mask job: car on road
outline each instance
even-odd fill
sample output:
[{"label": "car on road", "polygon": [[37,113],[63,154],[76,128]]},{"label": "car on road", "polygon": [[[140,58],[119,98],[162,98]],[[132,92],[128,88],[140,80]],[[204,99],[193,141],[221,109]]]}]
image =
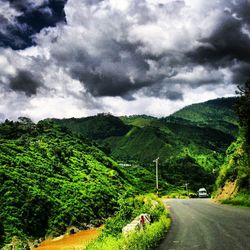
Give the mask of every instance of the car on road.
[{"label": "car on road", "polygon": [[198,191],[198,197],[201,198],[207,198],[208,196],[207,190],[204,188],[200,188]]}]

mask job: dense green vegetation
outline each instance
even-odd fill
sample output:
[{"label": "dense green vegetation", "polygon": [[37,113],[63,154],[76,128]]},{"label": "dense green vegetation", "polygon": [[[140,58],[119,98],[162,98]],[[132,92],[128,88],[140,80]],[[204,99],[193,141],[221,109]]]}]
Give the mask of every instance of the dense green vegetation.
[{"label": "dense green vegetation", "polygon": [[[139,162],[150,163],[156,156],[160,156],[162,163],[171,158],[175,158],[186,153],[187,149],[191,156],[195,158],[201,155],[210,155],[211,159],[214,152],[223,153],[233,140],[235,140],[238,132],[237,117],[233,110],[233,106],[236,102],[236,98],[222,98],[199,104],[195,104],[187,107],[166,118],[159,119],[145,115],[121,117],[120,119],[109,114],[102,114],[91,117],[78,119],[74,118],[70,119],[54,120],[56,123],[82,135],[86,138],[95,139],[98,144],[110,148],[111,154],[115,159],[126,161],[134,160]],[[203,166],[206,167],[210,159]],[[200,160],[199,164],[203,164]]]},{"label": "dense green vegetation", "polygon": [[108,114],[102,113],[104,114],[99,114],[95,116],[85,118],[81,118],[77,119],[78,118],[62,119],[63,120],[55,119],[48,119],[49,121],[52,120],[53,122],[69,128],[73,131],[91,140],[104,139],[111,136],[123,136],[129,131],[130,127],[126,125],[117,117],[110,115],[112,114]]},{"label": "dense green vegetation", "polygon": [[[219,175],[216,181],[215,190],[214,196],[218,198],[222,203],[238,205],[250,206],[250,175],[249,154],[246,150],[245,143],[245,139],[242,135],[237,141],[231,144],[227,151],[227,156],[225,161],[220,170]],[[230,182],[233,184],[235,188],[232,193],[228,193],[227,186]]]},{"label": "dense green vegetation", "polygon": [[158,119],[156,118],[151,116],[143,115],[132,115],[130,116],[123,116],[119,118],[125,123],[125,124],[134,126],[139,127],[143,127],[151,124],[152,121],[156,121]]},{"label": "dense green vegetation", "polygon": [[23,242],[48,235],[59,235],[65,232],[68,226],[73,225],[81,229],[85,228],[91,225],[99,225],[117,210],[118,206],[117,201],[122,194],[132,195],[133,194],[154,191],[154,174],[139,166],[134,167],[127,171],[125,167],[121,167],[114,161],[93,145],[88,143],[83,137],[72,134],[68,129],[58,127],[47,121],[40,122],[36,125],[26,118],[19,122],[7,121],[0,126],[0,239],[2,244],[10,241],[14,235]]},{"label": "dense green vegetation", "polygon": [[[247,81],[244,87],[240,87],[239,90],[240,97],[238,101],[236,106],[236,110],[238,114],[241,127],[241,132],[239,138],[233,143],[230,146],[227,150],[227,156],[225,161],[220,170],[219,176],[216,181],[215,192],[215,197],[221,200],[222,203],[229,204],[239,205],[250,206],[250,141],[249,139],[250,131],[250,81]],[[235,188],[230,194],[224,194],[226,190],[229,183],[233,184]]]},{"label": "dense green vegetation", "polygon": [[212,100],[202,103],[198,104],[194,104],[183,108],[172,115],[166,118],[166,120],[171,121],[176,121],[181,123],[198,125],[201,127],[207,127],[219,130],[227,134],[237,136],[238,132],[238,123],[237,125],[238,120],[237,115],[234,110],[234,107],[237,99],[234,97],[229,98],[224,98]]},{"label": "dense green vegetation", "polygon": [[225,185],[226,181],[230,181],[232,182],[237,180],[239,183],[241,187],[246,188],[248,184],[249,173],[250,173],[248,168],[246,167],[248,162],[248,157],[244,149],[244,140],[241,136],[236,142],[232,143],[228,149],[227,150],[227,157],[225,162],[221,168],[220,170],[220,174],[217,179],[216,183],[217,187],[221,187]]},{"label": "dense green vegetation", "polygon": [[[144,115],[124,116],[120,118],[105,114],[94,116],[90,118],[78,119],[68,119],[56,120],[56,123],[82,135],[87,138],[93,138],[92,134],[97,134],[104,133],[106,136],[95,137],[97,145],[117,160],[127,163],[131,162],[136,162],[143,163],[145,168],[149,170],[153,167],[152,162],[156,157],[160,156],[160,173],[162,178],[172,184],[177,185],[182,189],[183,184],[188,182],[195,192],[200,185],[205,186],[212,192],[212,186],[218,173],[219,167],[223,164],[226,150],[229,145],[236,139],[238,131],[238,120],[233,108],[237,98],[222,98],[199,104],[194,104],[183,109],[168,117],[159,119]],[[106,125],[113,131],[118,131],[120,125],[123,129],[123,134],[114,133],[105,134]],[[95,126],[96,122],[104,125],[102,126]],[[117,121],[114,126],[113,120]],[[91,132],[87,127],[91,127]]]},{"label": "dense green vegetation", "polygon": [[144,198],[130,198],[136,194],[155,192],[155,165],[152,161],[159,155],[160,159],[159,172],[159,185],[161,194],[186,195],[185,183],[188,183],[189,192],[196,192],[199,187],[204,186],[211,192],[216,178],[219,173],[216,185],[217,189],[221,189],[228,180],[237,181],[239,188],[238,195],[225,201],[237,204],[245,202],[249,195],[249,144],[247,138],[249,129],[248,124],[248,116],[243,112],[249,112],[241,98],[238,104],[242,129],[241,137],[228,148],[237,136],[237,119],[232,109],[235,98],[215,100],[190,106],[166,118],[159,119],[147,116],[115,117],[109,114],[102,114],[88,118],[74,119],[48,119],[35,124],[30,119],[23,117],[17,122],[7,121],[0,125],[0,247],[12,240],[22,245],[20,249],[24,249],[28,240],[32,240],[48,235],[55,236],[64,233],[69,225],[81,229],[102,224],[115,213],[115,217],[108,221],[100,242],[94,244],[109,244],[116,244],[125,240],[119,235],[119,239],[114,235],[120,232],[122,227],[140,213],[146,211],[155,216],[155,223],[149,226],[146,233],[137,232],[125,243],[128,245],[140,241],[151,246],[147,239],[154,245],[161,238],[167,227],[168,221],[163,211],[159,207],[163,217],[157,215],[143,202]]},{"label": "dense green vegetation", "polygon": [[[150,195],[144,196],[141,195],[134,198],[121,199],[119,202],[119,209],[116,213],[115,216],[109,219],[100,237],[96,240],[92,242],[87,246],[87,250],[107,250],[112,249],[117,250],[124,249],[128,250],[136,249],[140,250],[153,249],[158,245],[160,241],[165,235],[170,225],[170,220],[167,211],[164,206],[159,199],[154,196]],[[122,228],[131,222],[131,221],[142,213],[146,213],[151,215],[152,223],[147,225],[143,228],[134,231],[130,233],[126,236],[122,234]]]},{"label": "dense green vegetation", "polygon": [[239,89],[237,93],[240,95],[239,101],[237,103],[236,109],[240,120],[240,124],[242,128],[242,134],[243,132],[245,139],[246,137],[246,142],[245,146],[249,151],[250,143],[250,78],[245,84],[243,87],[238,87],[238,89]]},{"label": "dense green vegetation", "polygon": [[161,173],[161,177],[169,183],[178,187],[183,187],[180,191],[184,189],[186,182],[187,184],[188,182],[190,191],[196,191],[201,187],[205,185],[209,192],[213,191],[212,190],[215,179],[214,175],[212,171],[208,171],[201,167],[196,161],[196,160],[191,157],[187,155],[188,156],[184,157],[174,160],[171,161],[165,165],[161,167],[164,168]]}]

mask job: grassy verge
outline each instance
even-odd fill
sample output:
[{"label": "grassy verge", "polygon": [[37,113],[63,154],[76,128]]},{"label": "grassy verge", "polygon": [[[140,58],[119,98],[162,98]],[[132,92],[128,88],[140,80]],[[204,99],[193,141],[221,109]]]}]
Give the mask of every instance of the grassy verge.
[{"label": "grassy verge", "polygon": [[236,196],[226,199],[221,200],[219,201],[223,204],[228,204],[232,205],[241,206],[250,207],[250,196],[249,191],[243,191],[239,192]]},{"label": "grassy verge", "polygon": [[[145,196],[139,196],[120,201],[120,208],[113,218],[112,218],[107,222],[106,226],[101,235],[97,240],[91,242],[86,248],[86,250],[121,250],[119,249],[128,250],[135,250],[133,249],[142,250],[153,249],[157,247],[159,243],[164,237],[170,226],[170,219],[167,211],[161,201],[155,196],[151,195]],[[125,225],[129,223],[136,217],[142,213],[147,213],[151,215],[152,223],[147,225],[142,229],[131,232],[127,237],[122,234],[122,229]]]}]

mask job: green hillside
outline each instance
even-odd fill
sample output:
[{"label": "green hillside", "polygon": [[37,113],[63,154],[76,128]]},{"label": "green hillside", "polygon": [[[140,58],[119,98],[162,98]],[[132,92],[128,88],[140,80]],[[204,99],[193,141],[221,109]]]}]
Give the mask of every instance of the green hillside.
[{"label": "green hillside", "polygon": [[129,130],[130,126],[126,125],[117,117],[113,116],[109,114],[102,113],[95,116],[84,118],[73,118],[58,120],[60,119],[49,119],[47,120],[52,121],[57,124],[67,127],[71,130],[91,140],[104,139],[111,136],[122,136],[126,134]]},{"label": "green hillside", "polygon": [[224,203],[228,203],[230,204],[250,206],[250,175],[249,154],[246,150],[245,145],[245,139],[241,135],[236,142],[232,143],[228,149],[227,148],[227,153],[224,164],[221,166],[220,170],[219,175],[216,181],[215,190],[216,190],[214,195],[216,198]]},{"label": "green hillside", "polygon": [[237,117],[233,110],[233,106],[237,98],[223,98],[189,106],[168,117],[159,119],[153,117],[142,115],[126,116],[118,118],[111,115],[99,115],[86,118],[75,119],[77,118],[57,120],[53,120],[58,124],[80,134],[86,138],[95,139],[98,144],[110,148],[112,156],[118,160],[122,160],[126,161],[133,160],[146,163],[150,163],[156,156],[160,156],[163,163],[170,158],[178,155],[189,154],[197,157],[201,154],[207,155],[224,152],[230,144],[236,137],[238,132]]},{"label": "green hillside", "polygon": [[[112,150],[112,156],[118,159],[125,161],[133,160],[146,163],[150,163],[158,156],[161,158],[161,162],[164,163],[170,159],[186,155],[194,156],[209,155],[213,156],[219,153],[225,152],[226,149],[234,139],[234,137],[217,130],[206,128],[202,128],[190,125],[184,125],[168,123],[167,125],[161,125],[160,127],[148,126],[141,128],[134,128],[123,137],[112,137],[105,140],[104,142],[109,145]],[[209,166],[205,166],[205,162],[203,167],[211,167]]]},{"label": "green hillside", "polygon": [[186,107],[178,111],[169,117],[165,118],[166,121],[178,122],[181,124],[192,124],[197,125],[201,127],[208,127],[216,129],[228,134],[232,135],[237,136],[238,130],[238,119],[237,115],[234,110],[235,103],[238,98],[233,97],[229,98],[222,98],[208,101],[203,103],[195,104]]},{"label": "green hillside", "polygon": [[225,161],[221,167],[218,177],[216,181],[214,196],[216,199],[224,203],[238,205],[250,206],[250,80],[248,80],[244,86],[239,87],[238,93],[240,97],[236,105],[236,111],[239,117],[240,131],[240,135],[237,140],[231,144],[227,150],[226,155]]},{"label": "green hillside", "polygon": [[[61,128],[47,121],[40,122],[36,125],[28,120],[23,119],[22,122],[7,121],[0,125],[0,239],[0,245],[9,242],[14,235],[24,242],[28,239],[33,239],[50,235],[56,236],[65,232],[67,227],[73,225],[81,229],[85,228],[91,225],[100,225],[108,217],[116,211],[119,199],[122,195],[149,192],[154,191],[154,173],[139,166],[134,166],[127,170],[125,166],[120,166],[96,147],[89,143],[82,137],[74,134],[65,128]],[[166,185],[161,181],[161,188]]]},{"label": "green hillside", "polygon": [[159,119],[145,116],[136,116],[121,118],[125,123],[133,126],[129,132],[124,136],[114,136],[106,139],[102,142],[109,145],[111,149],[111,153],[115,158],[127,161],[131,159],[146,163],[150,163],[156,156],[160,156],[162,163],[169,162],[169,159],[175,159],[187,155],[195,158],[200,165],[207,169],[214,169],[214,162],[220,158],[220,154],[225,152],[227,148],[236,137],[238,132],[237,117],[233,110],[233,105],[237,98],[223,98],[189,106],[168,117]]},{"label": "green hillside", "polygon": [[124,123],[128,125],[132,125],[138,127],[142,127],[150,125],[152,121],[156,121],[158,119],[156,118],[151,116],[143,115],[134,115],[130,116],[123,116],[119,118],[124,122]]},{"label": "green hillside", "polygon": [[[92,138],[105,152],[109,152],[111,156],[120,161],[126,162],[137,162],[142,163],[148,168],[152,167],[152,161],[159,156],[161,164],[161,175],[172,184],[176,184],[181,185],[189,180],[196,189],[195,177],[190,179],[179,167],[179,179],[171,178],[167,173],[180,161],[185,169],[194,164],[205,171],[204,175],[208,181],[205,182],[210,188],[218,171],[219,166],[223,163],[226,149],[236,138],[238,132],[237,117],[233,110],[233,106],[237,98],[222,98],[199,104],[194,104],[183,109],[168,117],[159,119],[145,115],[116,117],[109,115],[99,115],[88,118],[78,119],[70,119],[56,120],[56,123],[82,135],[87,138]],[[88,125],[90,120],[93,126]],[[97,124],[105,124],[105,126],[100,126]],[[214,173],[212,178],[210,173]],[[183,163],[187,161],[186,165]]]}]

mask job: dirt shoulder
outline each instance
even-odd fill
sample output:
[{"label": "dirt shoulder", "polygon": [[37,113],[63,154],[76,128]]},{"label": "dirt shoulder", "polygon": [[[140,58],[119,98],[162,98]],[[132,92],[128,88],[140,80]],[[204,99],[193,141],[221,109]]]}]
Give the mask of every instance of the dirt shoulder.
[{"label": "dirt shoulder", "polygon": [[74,234],[61,236],[54,239],[50,239],[43,241],[39,247],[34,249],[39,250],[82,250],[87,244],[90,240],[92,240],[96,239],[99,235],[102,229],[98,229],[94,228],[96,229],[90,229],[82,231],[79,232]]}]

